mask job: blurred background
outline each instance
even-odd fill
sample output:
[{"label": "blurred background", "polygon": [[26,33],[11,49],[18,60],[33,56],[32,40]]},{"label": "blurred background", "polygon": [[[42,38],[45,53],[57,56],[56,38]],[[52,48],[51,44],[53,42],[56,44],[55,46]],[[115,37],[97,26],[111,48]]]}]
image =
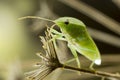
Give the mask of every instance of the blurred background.
[{"label": "blurred background", "polygon": [[[38,16],[51,19],[53,20],[59,18],[57,17],[69,16],[77,18],[83,21],[87,27],[88,30],[90,34],[94,40],[100,51],[102,56],[102,65],[100,66],[95,66],[95,69],[103,71],[112,72],[116,72],[116,73],[120,72],[120,0],[0,0],[0,80],[24,80],[24,72],[29,71],[34,69],[33,65],[40,59],[34,54],[40,51],[44,52],[42,48],[42,45],[39,38],[40,35],[44,35],[44,32],[46,28],[45,26],[46,24],[50,25],[52,24],[45,21],[34,19],[28,19],[20,21],[19,22],[18,18],[31,15]],[[76,72],[63,70],[56,70],[45,79],[47,80],[49,77],[49,80],[62,80],[60,79],[69,80],[78,80],[82,79],[87,80],[100,80],[100,78],[98,77],[92,76],[94,75],[83,74],[83,76],[79,76]],[[58,54],[60,58],[60,60],[64,62],[67,58],[68,60],[70,58],[66,56],[72,56],[69,52],[69,51],[66,47],[66,42],[61,42],[63,43],[59,45],[64,49],[62,49],[67,54]],[[90,62],[85,58],[83,56],[79,55],[80,57],[81,63],[83,67],[88,67]],[[119,79],[109,78],[105,80],[117,80]],[[70,76],[71,77],[66,77],[66,76]]]}]

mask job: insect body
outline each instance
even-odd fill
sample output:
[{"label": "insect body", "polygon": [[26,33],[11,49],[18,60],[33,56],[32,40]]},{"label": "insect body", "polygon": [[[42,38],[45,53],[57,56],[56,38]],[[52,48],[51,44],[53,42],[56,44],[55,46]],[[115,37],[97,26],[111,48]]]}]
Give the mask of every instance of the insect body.
[{"label": "insect body", "polygon": [[101,59],[99,51],[97,47],[92,39],[88,33],[88,32],[84,23],[81,21],[75,18],[69,17],[65,17],[59,18],[53,21],[54,20],[51,20],[39,17],[33,16],[26,16],[28,17],[24,17],[20,18],[20,20],[22,19],[31,18],[35,18],[49,21],[53,22],[60,28],[62,33],[59,32],[52,28],[51,27],[51,32],[55,34],[54,35],[53,38],[56,39],[64,40],[68,42],[68,46],[70,49],[76,60],[79,67],[80,67],[80,63],[78,57],[77,52],[83,55],[94,63],[98,65],[102,64],[101,63]]},{"label": "insect body", "polygon": [[72,52],[77,61],[78,65],[78,67],[79,65],[80,67],[79,62],[77,58],[78,58],[76,51],[81,54],[88,58],[89,60],[94,61],[92,62],[98,65],[102,64],[101,63],[101,59],[100,54],[97,47],[96,46],[94,42],[88,33],[87,29],[86,31],[86,26],[79,20],[75,18],[69,17],[61,17],[63,18],[59,18],[54,21],[58,27],[60,27],[62,34],[65,38],[68,43],[68,46]]}]

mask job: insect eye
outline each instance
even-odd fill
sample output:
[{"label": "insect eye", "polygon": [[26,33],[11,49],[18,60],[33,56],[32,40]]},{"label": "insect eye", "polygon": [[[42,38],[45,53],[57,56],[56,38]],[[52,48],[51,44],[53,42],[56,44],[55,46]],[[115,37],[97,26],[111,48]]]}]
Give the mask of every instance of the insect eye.
[{"label": "insect eye", "polygon": [[68,18],[64,23],[67,25],[69,24]]}]

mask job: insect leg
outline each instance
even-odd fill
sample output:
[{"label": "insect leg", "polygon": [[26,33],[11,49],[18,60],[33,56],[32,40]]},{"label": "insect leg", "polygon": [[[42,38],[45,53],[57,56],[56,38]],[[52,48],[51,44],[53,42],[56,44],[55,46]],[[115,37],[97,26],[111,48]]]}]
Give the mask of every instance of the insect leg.
[{"label": "insect leg", "polygon": [[72,53],[76,60],[78,67],[79,69],[80,67],[80,63],[76,50],[75,50],[73,45],[69,44],[68,45],[68,46],[70,49]]},{"label": "insect leg", "polygon": [[54,28],[56,24],[54,24],[49,28],[46,24],[48,31],[49,29],[48,33],[49,31],[49,34],[54,34],[52,33],[62,35],[62,33],[61,33],[54,29]]},{"label": "insect leg", "polygon": [[61,33],[56,30],[52,28],[51,27],[50,31],[52,35],[56,35],[57,38],[55,39],[65,40],[63,33]]},{"label": "insect leg", "polygon": [[68,41],[64,38],[63,34],[52,28],[50,28],[50,34],[52,37],[53,38],[49,41],[53,41],[54,44],[56,49],[57,49],[56,40],[56,39],[64,41]]},{"label": "insect leg", "polygon": [[93,65],[94,67],[94,62],[91,63],[89,68],[92,70],[94,70]]},{"label": "insect leg", "polygon": [[62,33],[61,33],[56,30],[52,28],[50,30],[52,33],[62,35]]}]

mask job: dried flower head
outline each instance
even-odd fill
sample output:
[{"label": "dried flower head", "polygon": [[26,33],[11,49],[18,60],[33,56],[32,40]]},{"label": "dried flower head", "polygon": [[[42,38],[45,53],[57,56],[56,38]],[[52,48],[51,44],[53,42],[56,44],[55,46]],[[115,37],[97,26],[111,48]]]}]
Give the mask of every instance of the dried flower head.
[{"label": "dried flower head", "polygon": [[61,64],[60,63],[57,56],[54,46],[52,41],[48,41],[51,39],[51,35],[49,34],[49,30],[48,28],[46,34],[45,32],[46,36],[47,37],[41,37],[43,36],[40,37],[43,44],[43,47],[45,51],[45,54],[41,53],[37,53],[38,56],[42,59],[41,62],[40,62],[35,65],[39,67],[39,68],[33,71],[28,72],[24,75],[26,75],[28,79],[35,80],[40,80],[44,79],[47,75],[57,68],[60,67]]}]

